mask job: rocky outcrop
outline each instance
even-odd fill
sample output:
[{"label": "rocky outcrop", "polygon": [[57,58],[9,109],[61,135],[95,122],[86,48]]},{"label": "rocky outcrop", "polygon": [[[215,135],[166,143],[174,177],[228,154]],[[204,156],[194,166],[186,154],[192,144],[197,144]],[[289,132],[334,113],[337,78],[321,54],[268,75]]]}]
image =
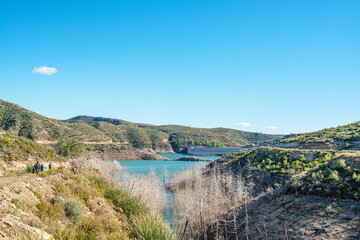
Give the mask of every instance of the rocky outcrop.
[{"label": "rocky outcrop", "polygon": [[293,148],[304,149],[323,150],[330,150],[339,148],[339,146],[337,146],[329,142],[308,142],[304,143],[300,142],[286,142],[282,143],[279,143],[275,144],[275,147],[284,148]]},{"label": "rocky outcrop", "polygon": [[[20,176],[6,177],[0,177],[0,239],[53,239],[51,235],[58,230],[72,227],[64,212],[60,213],[63,208],[63,203],[72,199],[79,199],[79,196],[89,196],[89,200],[81,202],[81,207],[84,219],[93,219],[102,222],[106,222],[109,218],[118,227],[125,231],[127,224],[122,215],[123,210],[112,205],[104,198],[101,195],[97,196],[98,192],[84,176],[73,174],[70,169],[64,169],[63,172],[43,177],[33,174],[28,174]],[[57,208],[54,204],[61,202]]]},{"label": "rocky outcrop", "polygon": [[161,156],[154,153],[141,150],[133,149],[135,150],[121,150],[101,152],[102,151],[93,151],[85,152],[80,156],[83,158],[91,158],[103,160],[169,160],[166,158]]},{"label": "rocky outcrop", "polygon": [[0,239],[9,240],[15,239],[13,238],[14,232],[18,234],[15,235],[21,236],[21,235],[30,237],[37,239],[42,239],[47,240],[52,238],[52,236],[46,232],[38,228],[32,227],[28,225],[23,223],[20,218],[10,214],[0,215]]},{"label": "rocky outcrop", "polygon": [[208,159],[197,158],[197,157],[190,156],[188,157],[184,157],[173,160],[176,161],[193,161],[197,162],[204,161],[212,161]]}]

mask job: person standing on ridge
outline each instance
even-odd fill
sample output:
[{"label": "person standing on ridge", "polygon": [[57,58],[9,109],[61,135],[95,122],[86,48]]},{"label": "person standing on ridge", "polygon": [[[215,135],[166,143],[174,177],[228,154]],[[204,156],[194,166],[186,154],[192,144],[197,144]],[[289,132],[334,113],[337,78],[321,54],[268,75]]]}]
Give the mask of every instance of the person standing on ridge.
[{"label": "person standing on ridge", "polygon": [[52,165],[50,161],[49,166],[49,170],[53,169],[52,168]]},{"label": "person standing on ridge", "polygon": [[41,172],[45,171],[44,170],[44,164],[41,164]]},{"label": "person standing on ridge", "polygon": [[40,165],[38,160],[37,163],[36,162],[35,167],[36,173],[39,173],[40,169]]}]

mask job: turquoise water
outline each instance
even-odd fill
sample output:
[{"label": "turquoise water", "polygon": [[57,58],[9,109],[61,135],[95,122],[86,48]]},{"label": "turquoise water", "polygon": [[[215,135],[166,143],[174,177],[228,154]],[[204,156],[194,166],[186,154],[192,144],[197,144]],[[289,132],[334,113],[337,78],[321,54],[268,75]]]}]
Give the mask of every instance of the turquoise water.
[{"label": "turquoise water", "polygon": [[165,157],[169,159],[177,159],[183,157],[191,157],[191,156],[203,159],[210,160],[216,160],[220,158],[219,156],[199,156],[188,154],[172,153],[158,153],[158,155]]},{"label": "turquoise water", "polygon": [[166,169],[167,174],[167,180],[170,180],[172,176],[176,173],[195,165],[202,165],[204,166],[210,162],[198,162],[184,161],[180,161],[146,160],[121,160],[117,162],[119,162],[122,166],[127,168],[128,172],[136,176],[146,175],[151,170],[155,171],[156,174],[163,180],[164,169]]},{"label": "turquoise water", "polygon": [[[139,176],[147,175],[150,170],[154,170],[161,181],[169,182],[175,174],[180,172],[190,167],[199,165],[204,166],[210,163],[208,162],[202,162],[180,161],[173,161],[151,160],[119,160],[118,162],[124,167],[126,167],[129,173],[134,175]],[[173,197],[172,193],[165,190],[167,197],[167,202],[168,204],[166,214],[162,217],[172,226],[173,224],[173,215],[171,205]],[[174,155],[170,155],[174,158],[171,159],[176,159],[180,156],[175,157]],[[164,169],[166,169],[166,177],[164,177]]]}]

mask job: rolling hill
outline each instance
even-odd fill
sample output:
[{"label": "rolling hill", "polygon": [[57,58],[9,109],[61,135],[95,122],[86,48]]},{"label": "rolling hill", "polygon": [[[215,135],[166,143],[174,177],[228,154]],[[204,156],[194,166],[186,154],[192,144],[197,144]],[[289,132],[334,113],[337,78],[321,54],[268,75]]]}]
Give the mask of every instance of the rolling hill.
[{"label": "rolling hill", "polygon": [[56,142],[63,138],[67,138],[72,137],[80,141],[95,141],[93,142],[109,141],[110,138],[93,128],[85,124],[80,123],[76,124],[72,124],[64,123],[60,121],[42,116],[19,106],[5,101],[0,100],[0,128],[10,133],[15,136],[21,136],[26,138],[32,140],[44,143],[47,142]]},{"label": "rolling hill", "polygon": [[84,116],[79,116],[63,121],[69,123],[85,123],[105,133],[106,135],[111,137],[114,142],[127,142],[137,148],[145,147],[160,148],[168,148],[171,146],[174,150],[179,151],[188,146],[188,144],[212,147],[240,147],[248,145],[260,145],[264,142],[278,140],[283,138],[283,135],[273,135],[248,132],[224,128],[195,128],[177,125],[164,125],[158,126],[146,124],[133,123],[121,120],[108,118]]},{"label": "rolling hill", "polygon": [[239,147],[249,145],[257,146],[262,144],[280,140],[284,136],[246,132],[232,129],[220,128],[194,128],[176,125],[168,125],[158,126],[147,124],[134,123],[118,119],[100,117],[82,116],[75,117],[67,120],[58,120],[45,117],[12,103],[0,100],[0,128],[15,136],[23,137],[40,143],[53,145],[65,138],[73,138],[87,145],[89,150],[101,150],[106,145],[113,145],[112,149],[116,150],[121,149],[152,149],[156,151],[180,151],[189,144],[213,147]]}]

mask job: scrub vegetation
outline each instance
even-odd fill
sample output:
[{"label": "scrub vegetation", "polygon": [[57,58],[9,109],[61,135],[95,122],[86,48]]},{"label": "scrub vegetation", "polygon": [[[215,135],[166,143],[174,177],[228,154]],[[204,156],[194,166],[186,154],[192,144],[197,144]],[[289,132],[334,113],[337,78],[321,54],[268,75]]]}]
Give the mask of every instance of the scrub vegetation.
[{"label": "scrub vegetation", "polygon": [[291,180],[287,185],[287,191],[290,193],[300,192],[306,194],[311,194],[323,196],[330,196],[340,198],[346,198],[360,200],[360,183],[358,175],[360,174],[360,152],[338,151],[330,150],[326,151],[318,150],[310,150],[288,149],[265,147],[267,148],[258,148],[243,152],[227,155],[228,164],[234,164],[243,167],[249,167],[250,169],[265,172],[269,172],[273,174],[290,174]]},{"label": "scrub vegetation", "polygon": [[309,143],[307,144],[314,143],[326,143],[333,148],[338,150],[355,149],[359,150],[358,143],[357,143],[360,139],[360,122],[356,122],[351,124],[346,125],[332,128],[324,129],[323,130],[309,133],[298,135],[281,140],[280,143],[297,143],[302,144]]},{"label": "scrub vegetation", "polygon": [[57,161],[62,160],[62,157],[56,154],[53,150],[21,136],[14,136],[7,132],[3,132],[5,133],[0,133],[0,160],[11,161],[21,161],[26,160],[29,158],[37,159],[41,159],[47,161]]},{"label": "scrub vegetation", "polygon": [[[17,199],[12,199],[12,203],[25,213],[21,215],[15,211],[16,216],[21,216],[26,224],[30,221],[28,217],[35,215],[41,220],[41,224],[36,222],[35,226],[41,227],[46,233],[51,234],[55,240],[92,239],[144,239],[175,240],[176,236],[160,216],[161,209],[154,202],[158,201],[157,195],[161,193],[157,191],[158,186],[150,186],[155,183],[151,178],[141,179],[136,183],[145,185],[143,193],[128,190],[120,183],[115,181],[120,179],[112,174],[123,169],[117,163],[105,163],[89,161],[86,165],[72,162],[72,168],[60,167],[43,176],[43,184],[52,184],[45,187],[53,190],[53,194],[46,190],[39,190],[29,186],[29,190],[36,196],[38,202],[33,210],[32,203]],[[133,190],[139,187],[135,185]],[[150,195],[154,196],[152,201]],[[93,168],[100,166],[100,169]],[[32,239],[42,239],[33,237]]]}]

